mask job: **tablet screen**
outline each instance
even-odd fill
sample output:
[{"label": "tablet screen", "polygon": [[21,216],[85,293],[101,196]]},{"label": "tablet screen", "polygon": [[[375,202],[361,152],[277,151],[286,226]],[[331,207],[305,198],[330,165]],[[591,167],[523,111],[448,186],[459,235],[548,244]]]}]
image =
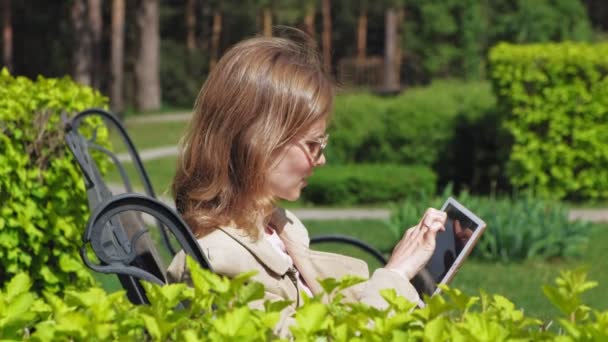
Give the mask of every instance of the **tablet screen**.
[{"label": "tablet screen", "polygon": [[481,232],[486,224],[452,198],[449,198],[441,209],[447,213],[447,219],[445,225],[445,231],[438,233],[436,239],[436,247],[434,253],[425,267],[412,281],[420,295],[425,294],[432,295],[437,288],[437,284],[449,282],[458,268],[477,240]]}]

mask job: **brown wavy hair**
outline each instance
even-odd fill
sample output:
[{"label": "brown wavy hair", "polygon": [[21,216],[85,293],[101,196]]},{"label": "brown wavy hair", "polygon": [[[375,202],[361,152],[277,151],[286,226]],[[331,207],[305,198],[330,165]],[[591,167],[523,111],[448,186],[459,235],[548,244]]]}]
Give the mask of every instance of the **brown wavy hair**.
[{"label": "brown wavy hair", "polygon": [[307,132],[310,127],[320,120],[328,120],[334,98],[334,84],[323,69],[317,49],[302,33],[298,32],[299,43],[293,39],[274,37],[269,38],[257,37],[242,41],[231,48],[218,62],[209,75],[196,100],[191,124],[181,143],[176,175],[172,185],[176,206],[197,237],[202,237],[219,226],[233,225],[242,229],[253,238],[258,238],[261,228],[266,224],[274,206],[274,200],[268,191],[266,176],[272,164],[287,145]]}]

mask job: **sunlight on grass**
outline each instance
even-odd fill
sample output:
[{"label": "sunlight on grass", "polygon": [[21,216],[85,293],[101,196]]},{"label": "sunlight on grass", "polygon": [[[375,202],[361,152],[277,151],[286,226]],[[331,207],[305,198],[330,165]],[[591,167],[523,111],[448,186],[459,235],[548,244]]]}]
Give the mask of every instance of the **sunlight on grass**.
[{"label": "sunlight on grass", "polygon": [[[189,122],[180,121],[174,122],[128,123],[125,128],[139,153],[143,150],[156,147],[171,146],[176,146],[183,135]],[[114,151],[118,153],[126,151],[126,147],[117,132],[110,132],[110,138]]]},{"label": "sunlight on grass", "polygon": [[[176,163],[176,157],[167,157],[158,159],[146,161],[144,162],[144,166],[157,196],[165,196],[170,197],[170,186],[175,175]],[[132,163],[125,163],[124,165],[128,176],[132,181],[134,188],[139,190],[143,189],[143,184],[139,181],[139,177]],[[106,175],[107,182],[122,184],[119,172],[115,167],[112,167]]]}]

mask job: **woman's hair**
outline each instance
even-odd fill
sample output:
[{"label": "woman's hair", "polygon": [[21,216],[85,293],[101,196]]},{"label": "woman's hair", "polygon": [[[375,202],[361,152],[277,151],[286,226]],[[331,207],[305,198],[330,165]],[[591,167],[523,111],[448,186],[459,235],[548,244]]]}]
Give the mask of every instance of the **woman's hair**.
[{"label": "woman's hair", "polygon": [[[315,46],[303,38],[298,43],[292,39],[276,37],[256,37],[241,42],[232,47],[218,62],[210,73],[197,98],[191,123],[181,143],[181,151],[172,188],[177,208],[198,238],[220,226],[232,224],[246,231],[248,235],[257,238],[261,227],[266,224],[273,207],[273,199],[266,183],[267,174],[278,153],[291,142],[305,134],[310,127],[320,120],[328,120],[332,105],[334,93],[333,83],[324,70]],[[303,33],[297,31],[299,38],[305,37]]]}]

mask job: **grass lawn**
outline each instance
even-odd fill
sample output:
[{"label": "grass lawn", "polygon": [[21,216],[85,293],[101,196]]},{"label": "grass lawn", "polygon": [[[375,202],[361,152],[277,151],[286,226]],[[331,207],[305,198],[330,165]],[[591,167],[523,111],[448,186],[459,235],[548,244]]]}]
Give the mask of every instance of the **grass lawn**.
[{"label": "grass lawn", "polygon": [[[170,194],[170,186],[175,173],[176,161],[176,157],[166,157],[159,159],[144,161],[144,166],[157,196],[163,195],[168,197]],[[125,169],[132,183],[135,188],[143,189],[135,168],[132,163],[124,163]],[[112,167],[106,175],[106,179],[112,183],[118,183],[123,184],[117,168]]]},{"label": "grass lawn", "polygon": [[[588,268],[589,278],[599,282],[599,286],[587,293],[584,298],[586,303],[597,309],[608,309],[608,275],[605,271],[608,267],[608,261],[605,257],[608,253],[608,225],[594,225],[590,234],[590,242],[580,258],[571,260],[543,261],[529,261],[522,263],[490,263],[469,259],[464,265],[454,279],[451,285],[470,295],[479,295],[479,289],[483,289],[489,293],[501,294],[513,301],[517,307],[524,308],[526,313],[542,319],[553,317],[558,313],[543,294],[542,289],[543,284],[552,284],[559,271],[583,266]],[[312,221],[306,223],[311,235],[334,232],[352,235],[366,241],[382,250],[390,250],[390,234],[380,221],[367,221],[363,222],[349,221]],[[361,257],[360,253],[350,251],[339,246],[327,246],[341,253]],[[370,271],[378,267],[377,263],[369,257],[364,256],[370,267]]]},{"label": "grass lawn", "polygon": [[[176,122],[158,122],[144,123],[140,122],[134,123],[127,123],[125,127],[135,146],[138,151],[151,148],[165,146],[176,146],[184,133],[188,122],[182,121]],[[122,152],[126,151],[126,147],[116,132],[110,132],[110,139],[115,152]]]}]

